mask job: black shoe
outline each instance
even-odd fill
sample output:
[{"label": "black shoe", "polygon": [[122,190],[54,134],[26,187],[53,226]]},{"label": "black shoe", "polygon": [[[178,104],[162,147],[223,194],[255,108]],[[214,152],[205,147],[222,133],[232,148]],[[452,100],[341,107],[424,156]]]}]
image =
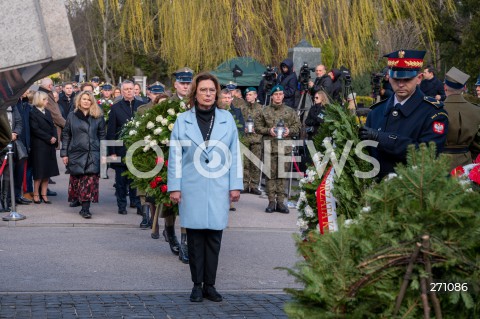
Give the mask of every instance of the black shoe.
[{"label": "black shoe", "polygon": [[147,229],[149,228],[150,210],[150,205],[148,204],[146,204],[142,206],[142,220],[140,224],[140,228],[143,229]]},{"label": "black shoe", "polygon": [[57,196],[57,192],[52,191],[48,189],[47,188],[47,192],[46,196]]},{"label": "black shoe", "polygon": [[223,299],[223,297],[218,293],[213,285],[204,285],[202,292],[203,293],[203,297],[214,302],[221,302]]},{"label": "black shoe", "polygon": [[136,208],[138,207],[134,204],[130,203],[129,207],[132,208]]},{"label": "black shoe", "polygon": [[285,214],[289,214],[289,209],[281,202],[277,204],[276,212],[282,213]]},{"label": "black shoe", "polygon": [[75,200],[69,204],[69,207],[77,207],[81,206],[81,205],[80,201],[76,200]]},{"label": "black shoe", "polygon": [[275,201],[270,201],[266,209],[265,210],[266,213],[273,213],[274,210],[275,212]]},{"label": "black shoe", "polygon": [[262,194],[262,192],[256,188],[251,188],[250,191],[251,194],[260,195]]},{"label": "black shoe", "polygon": [[244,194],[249,192],[248,189],[249,188],[246,188],[242,190],[241,189],[240,194]]},{"label": "black shoe", "polygon": [[16,204],[23,205],[28,205],[32,202],[31,201],[27,201],[23,199],[20,196],[19,198],[15,198],[17,199],[15,200]]},{"label": "black shoe", "polygon": [[143,216],[143,213],[142,208],[137,208],[137,215]]},{"label": "black shoe", "polygon": [[180,247],[180,245],[176,236],[174,226],[165,226],[165,230],[164,230],[166,234],[170,248],[173,254],[178,255],[179,255]]},{"label": "black shoe", "polygon": [[90,219],[92,216],[90,212],[88,211],[90,210],[86,210],[82,209],[79,213],[82,217],[86,219]]},{"label": "black shoe", "polygon": [[156,232],[152,232],[151,234],[151,238],[154,239],[159,239],[159,232],[158,231]]},{"label": "black shoe", "polygon": [[118,214],[126,215],[127,213],[127,211],[125,210],[120,210],[119,209]]},{"label": "black shoe", "polygon": [[202,302],[203,300],[203,293],[201,284],[197,285],[194,285],[190,297],[190,301],[193,302]]},{"label": "black shoe", "polygon": [[235,207],[231,207],[230,206],[229,211],[236,211],[236,208]]},{"label": "black shoe", "polygon": [[29,199],[22,196],[18,197],[23,201],[27,203],[32,203],[32,200]]},{"label": "black shoe", "polygon": [[48,184],[56,184],[55,180],[54,182],[50,177],[49,180]]}]

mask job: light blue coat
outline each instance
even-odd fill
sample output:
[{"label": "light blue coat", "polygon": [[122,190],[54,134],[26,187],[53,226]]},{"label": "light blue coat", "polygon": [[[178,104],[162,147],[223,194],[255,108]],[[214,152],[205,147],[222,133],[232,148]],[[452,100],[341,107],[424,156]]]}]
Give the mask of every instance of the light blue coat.
[{"label": "light blue coat", "polygon": [[229,194],[231,190],[243,190],[243,173],[237,127],[232,115],[227,111],[216,108],[214,122],[208,147],[206,147],[196,118],[195,109],[193,108],[177,116],[171,136],[168,163],[168,191],[181,191],[181,201],[179,205],[180,225],[185,228],[222,230],[227,227],[230,203]]}]

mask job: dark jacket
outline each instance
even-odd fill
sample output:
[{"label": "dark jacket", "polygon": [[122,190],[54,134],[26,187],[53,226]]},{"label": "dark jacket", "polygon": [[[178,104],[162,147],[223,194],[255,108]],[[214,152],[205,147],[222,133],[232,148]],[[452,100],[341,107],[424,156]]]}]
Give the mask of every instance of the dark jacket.
[{"label": "dark jacket", "polygon": [[314,130],[309,132],[309,137],[313,137],[317,133],[320,126],[324,121],[324,119],[325,107],[321,104],[314,104],[310,109],[306,119],[305,120],[305,125],[312,128]]},{"label": "dark jacket", "polygon": [[435,75],[432,79],[428,80],[425,79],[421,81],[420,88],[422,91],[426,96],[435,97],[436,95],[440,95],[441,97],[441,101],[444,101],[446,97],[444,87],[444,85]]},{"label": "dark jacket", "polygon": [[443,103],[438,103],[432,98],[425,97],[422,91],[417,87],[415,93],[401,106],[394,106],[394,96],[391,97],[372,106],[367,118],[366,126],[378,131],[378,147],[370,149],[370,154],[380,162],[380,170],[379,177],[381,178],[394,171],[394,167],[399,163],[406,163],[407,146],[411,144],[418,146],[421,143],[435,142],[436,144],[438,153],[442,152],[446,140],[448,128],[448,114],[443,108]]},{"label": "dark jacket", "polygon": [[68,115],[65,127],[62,132],[62,147],[60,153],[60,157],[68,157],[67,171],[72,175],[95,174],[99,174],[100,170],[100,141],[105,139],[106,134],[104,117],[94,118],[90,116],[85,116],[82,111],[77,110]]},{"label": "dark jacket", "polygon": [[22,141],[29,152],[30,148],[30,125],[29,121],[30,113],[32,109],[32,105],[29,103],[28,98],[24,98],[26,99],[19,99],[19,100],[16,105],[16,108],[22,120],[22,131],[20,135],[19,133],[18,139]]},{"label": "dark jacket", "polygon": [[[29,157],[29,161],[32,165],[33,175],[34,180],[43,179],[59,175],[58,165],[57,167],[56,149],[55,149],[58,144],[58,139],[57,130],[55,126],[49,110],[45,110],[45,115],[35,107],[33,107],[30,113],[29,122],[30,120],[31,144],[31,151]],[[50,141],[52,137],[56,137],[57,141],[55,144],[51,144]]]},{"label": "dark jacket", "polygon": [[340,79],[342,73],[340,70],[336,69],[332,69],[331,72],[333,73],[334,77],[332,80],[332,89],[331,96],[330,96],[333,101],[331,102],[337,102],[342,103],[342,83]]},{"label": "dark jacket", "polygon": [[311,89],[311,94],[313,97],[317,91],[323,90],[330,97],[332,97],[333,86],[333,82],[331,78],[328,74],[326,74],[321,77],[317,77],[314,82],[314,85]]},{"label": "dark jacket", "polygon": [[[122,99],[113,105],[109,114],[109,117],[107,131],[107,140],[119,140],[122,129],[125,123],[131,119],[136,112],[138,107],[144,104],[139,100],[135,99],[130,102],[127,101],[122,98]],[[126,150],[125,146],[119,146],[117,147],[109,147],[108,154],[110,155],[115,154],[123,158],[126,154]],[[120,166],[126,166],[122,163],[111,163],[111,167]]]},{"label": "dark jacket", "polygon": [[293,60],[288,58],[281,62],[281,67],[284,65],[288,67],[288,71],[284,73],[283,71],[277,78],[277,84],[283,85],[284,91],[284,98],[283,103],[295,109],[295,94],[297,90],[298,83],[296,74],[293,70]]},{"label": "dark jacket", "polygon": [[391,85],[388,80],[382,80],[382,84],[383,94],[380,94],[380,100],[383,100],[389,98],[394,94],[393,89]]},{"label": "dark jacket", "polygon": [[232,115],[234,119],[237,124],[238,129],[239,133],[240,136],[244,134],[245,122],[243,115],[240,108],[235,107],[232,102],[229,110]]},{"label": "dark jacket", "polygon": [[75,107],[74,105],[75,93],[76,92],[72,92],[70,98],[64,93],[66,92],[61,92],[59,96],[59,99],[58,104],[63,117],[64,117],[66,120],[69,114],[69,113],[73,111]]}]

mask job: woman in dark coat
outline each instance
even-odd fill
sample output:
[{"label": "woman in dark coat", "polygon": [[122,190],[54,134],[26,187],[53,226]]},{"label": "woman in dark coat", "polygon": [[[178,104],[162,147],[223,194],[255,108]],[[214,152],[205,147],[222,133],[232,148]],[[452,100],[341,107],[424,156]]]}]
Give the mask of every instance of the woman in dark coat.
[{"label": "woman in dark coat", "polygon": [[324,91],[320,90],[315,93],[314,98],[314,105],[310,109],[304,124],[312,129],[308,130],[309,139],[312,139],[317,133],[320,126],[324,121],[325,106],[331,103],[327,95]]},{"label": "woman in dark coat", "polygon": [[[33,199],[35,204],[40,204],[42,201],[47,204],[51,204],[46,195],[49,178],[55,176],[59,175],[59,173],[56,156],[56,147],[58,143],[57,131],[54,125],[50,112],[45,108],[48,103],[48,96],[45,92],[39,91],[34,94],[33,101],[33,107],[29,117],[31,141],[30,140],[31,149],[30,153],[31,159],[34,183],[34,192]],[[40,187],[43,193],[39,194]]]},{"label": "woman in dark coat", "polygon": [[75,102],[75,110],[67,116],[66,124],[62,133],[62,146],[60,154],[70,176],[68,195],[68,200],[72,203],[81,203],[82,207],[80,214],[85,218],[91,218],[90,207],[90,202],[98,202],[100,165],[100,141],[105,139],[105,123],[102,111],[97,104],[93,94],[90,92],[84,91],[76,95]]}]

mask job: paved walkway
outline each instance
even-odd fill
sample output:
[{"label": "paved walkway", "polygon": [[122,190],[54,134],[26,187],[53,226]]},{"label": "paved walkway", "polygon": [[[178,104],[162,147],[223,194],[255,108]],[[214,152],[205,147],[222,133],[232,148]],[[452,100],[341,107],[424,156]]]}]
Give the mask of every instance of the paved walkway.
[{"label": "paved walkway", "polygon": [[[118,215],[113,188],[113,179],[101,179],[100,202],[92,205],[93,218],[87,221],[78,215],[79,208],[69,208],[66,199],[68,176],[62,175],[54,178],[56,185],[50,185],[51,189],[58,192],[58,196],[49,198],[54,204],[22,205],[17,207],[17,212],[27,215],[27,219],[16,223],[0,222],[0,268],[3,272],[0,282],[0,318],[203,318],[286,318],[282,305],[291,298],[282,291],[286,287],[299,287],[292,277],[276,267],[292,267],[300,258],[296,252],[293,235],[296,231],[296,212],[294,208],[289,215],[263,213],[268,200],[249,194],[244,194],[236,205],[237,211],[230,214],[229,227],[224,231],[216,287],[224,297],[224,302],[216,303],[205,300],[202,304],[191,303],[188,298],[192,287],[188,266],[181,263],[170,251],[166,241],[150,239],[150,230],[140,230],[138,226],[142,218],[130,208],[128,215]],[[59,163],[59,169],[63,172],[63,164]],[[108,174],[113,177],[113,170]]]}]

